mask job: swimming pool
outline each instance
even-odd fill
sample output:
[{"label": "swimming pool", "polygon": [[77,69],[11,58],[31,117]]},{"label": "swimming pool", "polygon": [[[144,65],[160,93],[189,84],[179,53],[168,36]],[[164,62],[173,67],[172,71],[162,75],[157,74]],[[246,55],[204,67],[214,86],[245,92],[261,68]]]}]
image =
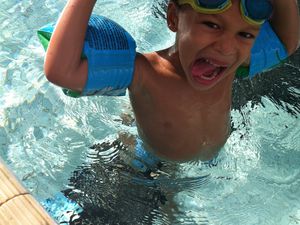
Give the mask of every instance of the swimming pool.
[{"label": "swimming pool", "polygon": [[[54,198],[60,192],[82,205],[81,217],[74,217],[73,225],[80,220],[82,224],[126,224],[257,224],[291,225],[300,224],[300,122],[299,118],[300,110],[300,55],[299,51],[282,67],[258,77],[251,81],[237,80],[234,85],[234,95],[232,111],[232,133],[226,145],[218,157],[210,163],[195,162],[178,164],[166,163],[157,171],[148,177],[131,168],[128,162],[132,157],[128,151],[108,146],[102,148],[90,149],[96,143],[113,142],[119,131],[136,135],[135,125],[122,124],[121,114],[131,114],[128,97],[99,97],[75,99],[65,97],[60,89],[48,83],[44,77],[42,68],[44,52],[37,39],[36,30],[42,26],[56,19],[66,1],[36,1],[2,0],[0,6],[0,74],[0,155],[26,186],[40,202]],[[105,15],[117,21],[129,31],[137,40],[138,50],[144,52],[163,48],[171,44],[174,36],[166,31],[160,1],[104,0],[97,3],[95,13]],[[58,212],[56,219],[65,225]]]}]

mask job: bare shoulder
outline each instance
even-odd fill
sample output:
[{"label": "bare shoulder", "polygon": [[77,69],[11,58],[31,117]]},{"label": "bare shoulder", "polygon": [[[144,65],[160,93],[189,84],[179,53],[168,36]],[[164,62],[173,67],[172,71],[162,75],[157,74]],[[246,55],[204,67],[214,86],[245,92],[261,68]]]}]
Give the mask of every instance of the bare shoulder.
[{"label": "bare shoulder", "polygon": [[160,60],[160,57],[158,53],[156,52],[152,52],[150,53],[140,54],[140,53],[137,55],[136,60],[136,64],[138,65],[140,64],[144,66],[151,66],[153,67],[159,64]]},{"label": "bare shoulder", "polygon": [[152,52],[152,53],[143,54],[139,53],[137,53],[135,61],[135,68],[133,78],[133,80],[129,88],[132,91],[136,90],[143,86],[147,79],[149,79],[153,74],[157,73],[156,68],[159,63],[159,57],[156,52]]}]

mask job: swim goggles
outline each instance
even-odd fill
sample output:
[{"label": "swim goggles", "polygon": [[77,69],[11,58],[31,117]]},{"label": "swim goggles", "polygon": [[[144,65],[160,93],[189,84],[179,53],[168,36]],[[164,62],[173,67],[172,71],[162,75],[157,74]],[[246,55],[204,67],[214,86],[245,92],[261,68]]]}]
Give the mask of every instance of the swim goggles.
[{"label": "swim goggles", "polygon": [[[240,10],[243,17],[245,21],[253,25],[260,25],[264,23],[264,21],[270,18],[273,10],[272,3],[268,0],[240,0]],[[231,0],[178,0],[178,5],[188,4],[196,11],[201,13],[208,14],[218,14],[223,12],[230,8],[232,4]]]}]

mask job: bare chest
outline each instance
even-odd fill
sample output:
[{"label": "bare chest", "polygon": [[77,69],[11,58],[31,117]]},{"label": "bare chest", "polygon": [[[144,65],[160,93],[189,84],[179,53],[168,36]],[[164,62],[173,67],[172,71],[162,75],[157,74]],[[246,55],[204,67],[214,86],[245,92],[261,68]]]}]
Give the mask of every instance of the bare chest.
[{"label": "bare chest", "polygon": [[158,89],[150,91],[145,90],[145,92],[131,96],[131,99],[141,137],[153,151],[160,153],[168,158],[178,159],[192,158],[198,155],[204,149],[208,149],[213,152],[220,148],[225,143],[229,133],[230,105],[231,100],[229,96],[212,102],[200,96],[190,95],[190,92],[175,91],[172,89]]}]

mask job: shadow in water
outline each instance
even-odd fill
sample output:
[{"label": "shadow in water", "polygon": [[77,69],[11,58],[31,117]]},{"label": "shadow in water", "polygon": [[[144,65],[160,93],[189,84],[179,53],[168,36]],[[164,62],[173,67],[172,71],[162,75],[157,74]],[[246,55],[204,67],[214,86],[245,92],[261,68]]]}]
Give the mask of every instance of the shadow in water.
[{"label": "shadow in water", "polygon": [[[123,153],[126,153],[127,149],[120,141],[115,141],[110,143],[106,142],[93,146],[95,153],[91,157],[95,162],[87,166],[83,166],[74,171],[70,180],[70,184],[71,188],[63,192],[65,196],[74,201],[81,206],[83,210],[76,219],[69,222],[71,224],[80,224],[84,225],[91,224],[120,224],[124,225],[141,224],[152,224],[152,217],[158,217],[157,213],[152,212],[159,210],[160,205],[164,204],[167,200],[163,192],[156,186],[155,181],[149,174],[136,171],[126,162],[122,158]],[[111,151],[123,151],[119,154],[115,154]],[[107,160],[107,158],[112,158],[112,160]]]}]

